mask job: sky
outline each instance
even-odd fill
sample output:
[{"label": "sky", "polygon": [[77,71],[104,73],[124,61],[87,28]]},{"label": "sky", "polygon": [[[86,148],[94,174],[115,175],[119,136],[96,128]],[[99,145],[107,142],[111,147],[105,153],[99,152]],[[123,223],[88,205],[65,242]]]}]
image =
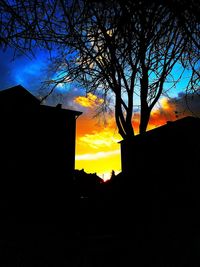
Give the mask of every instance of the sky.
[{"label": "sky", "polygon": [[[105,180],[109,178],[113,169],[117,175],[121,170],[120,145],[118,142],[122,139],[118,133],[116,125],[114,120],[114,116],[108,115],[106,121],[102,121],[100,117],[94,118],[96,108],[104,100],[90,93],[86,96],[85,90],[79,86],[73,85],[68,85],[64,86],[59,86],[53,94],[48,98],[44,104],[51,105],[55,105],[58,103],[62,103],[63,108],[81,111],[84,113],[77,119],[76,140],[76,156],[75,169],[83,169],[88,173],[96,173]],[[34,59],[26,56],[14,56],[13,50],[9,49],[5,51],[0,50],[0,90],[2,90],[20,84],[37,97],[46,94],[41,89],[43,82],[53,75],[48,71],[50,62],[48,53],[40,50],[36,51]],[[155,128],[167,122],[165,121],[174,120],[192,113],[188,109],[185,103],[185,95],[183,92],[187,81],[183,79],[171,93],[171,99],[163,97],[156,106],[152,113],[148,129]],[[195,115],[200,115],[199,97],[191,97],[188,102]],[[139,114],[137,110],[134,113],[134,126],[137,130],[139,123]]]}]

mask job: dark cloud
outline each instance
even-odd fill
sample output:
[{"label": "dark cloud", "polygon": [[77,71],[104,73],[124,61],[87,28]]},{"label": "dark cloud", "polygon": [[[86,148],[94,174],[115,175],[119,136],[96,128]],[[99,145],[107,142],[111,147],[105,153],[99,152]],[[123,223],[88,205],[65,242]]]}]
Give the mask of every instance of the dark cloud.
[{"label": "dark cloud", "polygon": [[174,105],[175,109],[174,112],[178,115],[182,116],[191,115],[200,117],[200,96],[199,96],[196,94],[187,94],[183,92],[178,94],[178,97],[174,98],[168,100],[169,105]]},{"label": "dark cloud", "polygon": [[153,128],[158,127],[164,124],[168,121],[174,121],[183,117],[189,116],[193,116],[200,117],[200,97],[197,95],[187,94],[183,92],[184,93],[179,93],[177,97],[171,98],[162,98],[160,101],[160,106],[158,106],[152,111],[148,127],[148,129],[152,129]]}]

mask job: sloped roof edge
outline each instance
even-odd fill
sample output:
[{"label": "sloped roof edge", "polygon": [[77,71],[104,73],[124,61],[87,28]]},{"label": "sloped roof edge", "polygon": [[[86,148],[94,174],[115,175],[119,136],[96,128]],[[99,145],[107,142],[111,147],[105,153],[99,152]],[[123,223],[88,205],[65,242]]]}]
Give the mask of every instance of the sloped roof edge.
[{"label": "sloped roof edge", "polygon": [[43,110],[60,110],[65,113],[77,116],[79,116],[83,113],[82,112],[68,109],[63,109],[61,105],[59,104],[56,106],[50,106],[41,104],[41,101],[35,96],[24,87],[20,84],[18,84],[18,85],[10,87],[6,89],[0,91],[0,96],[6,94],[7,94],[12,91],[18,90],[18,91],[26,94],[30,97],[35,101],[38,106],[39,104],[41,108],[42,107]]},{"label": "sloped roof edge", "polygon": [[[144,136],[149,136],[160,131],[164,131],[162,130],[168,129],[175,126],[175,127],[182,124],[183,123],[191,123],[193,121],[198,122],[200,125],[200,119],[199,117],[191,116],[185,116],[185,117],[178,119],[174,121],[168,121],[164,124],[160,126],[147,131],[143,134],[138,134],[134,136],[133,137],[134,140],[138,140]],[[126,142],[126,140],[122,140],[117,143],[121,143]]]}]

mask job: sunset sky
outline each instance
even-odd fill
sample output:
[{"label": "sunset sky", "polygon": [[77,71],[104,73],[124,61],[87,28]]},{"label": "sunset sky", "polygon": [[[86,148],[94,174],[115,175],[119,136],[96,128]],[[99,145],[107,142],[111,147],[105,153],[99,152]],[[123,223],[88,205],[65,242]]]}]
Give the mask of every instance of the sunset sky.
[{"label": "sunset sky", "polygon": [[[103,100],[92,94],[86,95],[84,89],[79,86],[71,85],[60,85],[56,90],[52,96],[47,99],[46,104],[51,105],[55,105],[62,102],[64,108],[82,111],[83,113],[77,120],[76,145],[76,169],[83,169],[89,173],[96,173],[101,177],[105,179],[109,178],[112,170],[117,173],[121,171],[120,154],[120,146],[118,142],[122,139],[117,130],[112,114],[107,116],[106,121],[101,117],[94,118],[95,110]],[[39,90],[43,81],[48,79],[52,74],[48,69],[50,63],[48,59],[48,54],[44,51],[36,51],[36,57],[31,59],[24,56],[17,57],[13,61],[13,50],[7,50],[6,52],[0,51],[0,90],[19,84],[23,86],[37,97],[44,94],[44,91]],[[185,116],[190,113],[187,108],[184,100],[185,96],[182,92],[186,85],[186,79],[178,84],[176,89],[173,89],[170,95],[171,99],[165,97],[161,98],[158,104],[154,110],[149,125],[149,129],[160,126],[169,120],[173,120]],[[189,104],[195,114],[199,114],[199,102],[195,97],[189,99]],[[137,130],[139,122],[139,114],[137,108],[134,111],[134,126]]]}]

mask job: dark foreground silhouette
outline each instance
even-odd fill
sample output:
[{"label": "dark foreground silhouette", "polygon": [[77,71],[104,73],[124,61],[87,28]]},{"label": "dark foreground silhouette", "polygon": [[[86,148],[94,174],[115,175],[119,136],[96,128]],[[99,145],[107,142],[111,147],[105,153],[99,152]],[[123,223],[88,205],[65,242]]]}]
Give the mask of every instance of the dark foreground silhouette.
[{"label": "dark foreground silhouette", "polygon": [[[200,226],[199,213],[200,209],[199,156],[199,119],[189,118],[159,129],[144,136],[138,136],[132,141],[128,154],[128,165],[126,159],[125,144],[122,149],[123,172],[115,176],[105,184],[96,174],[86,174],[83,170],[72,172],[74,159],[74,146],[68,158],[71,167],[66,172],[63,160],[66,152],[62,151],[63,127],[49,131],[42,122],[44,117],[48,117],[47,123],[49,128],[54,123],[60,126],[65,125],[62,120],[57,120],[62,112],[60,110],[54,114],[53,108],[48,108],[48,113],[37,113],[36,117],[30,113],[25,116],[14,111],[8,117],[1,117],[1,136],[0,205],[0,266],[90,266],[100,267],[107,266],[200,266]],[[131,161],[132,152],[134,156]]]},{"label": "dark foreground silhouette", "polygon": [[191,171],[190,176],[182,174],[181,178],[177,182],[176,178],[181,170],[174,169],[172,174],[168,171],[159,179],[149,182],[150,178],[159,178],[150,176],[133,178],[119,174],[112,180],[104,184],[100,183],[95,186],[91,185],[92,191],[86,191],[76,184],[68,186],[58,185],[40,188],[29,184],[19,184],[5,195],[1,193],[1,258],[1,266],[123,266],[174,266],[197,266],[200,262],[199,256],[200,236],[199,206],[200,207],[198,175]]}]

